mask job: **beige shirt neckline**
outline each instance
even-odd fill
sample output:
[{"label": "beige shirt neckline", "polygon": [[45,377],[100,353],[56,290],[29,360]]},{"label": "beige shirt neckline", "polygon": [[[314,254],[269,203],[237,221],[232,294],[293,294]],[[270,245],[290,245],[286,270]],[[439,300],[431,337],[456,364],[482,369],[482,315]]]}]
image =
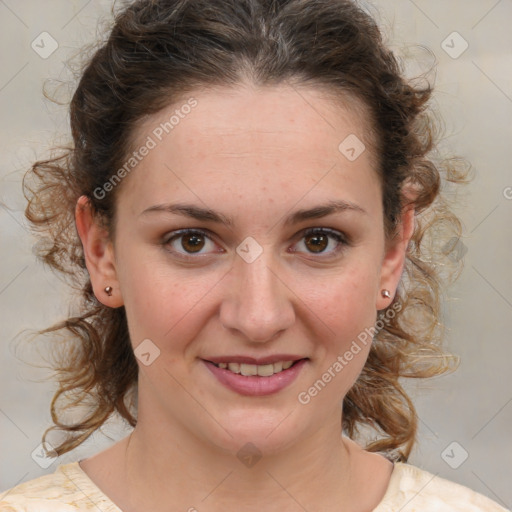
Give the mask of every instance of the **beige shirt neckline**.
[{"label": "beige shirt neckline", "polygon": [[[60,471],[79,489],[83,492],[88,495],[89,500],[96,505],[101,505],[100,509],[104,512],[122,512],[122,510],[106,496],[81,467],[78,462],[74,462],[59,466],[56,471]],[[371,512],[387,512],[390,505],[396,506],[396,500],[399,494],[401,476],[408,464],[395,462],[393,468],[387,490],[377,506]]]}]

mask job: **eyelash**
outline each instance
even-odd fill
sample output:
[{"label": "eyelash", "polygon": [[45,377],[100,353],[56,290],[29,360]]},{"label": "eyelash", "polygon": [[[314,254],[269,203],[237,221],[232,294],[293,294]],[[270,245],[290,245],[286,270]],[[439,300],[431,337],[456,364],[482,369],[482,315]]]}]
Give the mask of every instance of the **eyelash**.
[{"label": "eyelash", "polygon": [[[331,237],[333,239],[339,244],[335,249],[327,253],[321,252],[317,253],[321,259],[325,259],[337,255],[343,250],[345,246],[349,246],[350,242],[347,236],[340,232],[329,228],[320,228],[316,227],[306,229],[301,232],[299,241],[300,241],[309,236],[319,235]],[[193,257],[192,253],[186,254],[167,248],[173,241],[177,240],[186,235],[199,235],[207,238],[213,241],[211,235],[207,230],[187,228],[173,232],[163,240],[162,245],[170,252],[185,260],[191,261],[206,256],[203,254],[196,253],[197,255]],[[315,252],[311,252],[308,254],[315,256]],[[329,256],[321,256],[326,254]],[[292,251],[296,252],[300,251]]]}]

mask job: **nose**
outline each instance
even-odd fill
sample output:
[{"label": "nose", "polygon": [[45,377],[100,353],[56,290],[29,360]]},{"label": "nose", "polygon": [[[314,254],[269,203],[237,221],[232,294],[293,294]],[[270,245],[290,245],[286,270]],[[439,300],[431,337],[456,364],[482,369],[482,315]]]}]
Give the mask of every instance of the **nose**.
[{"label": "nose", "polygon": [[295,322],[295,314],[293,306],[293,293],[286,285],[280,275],[278,267],[270,257],[265,257],[265,251],[254,262],[248,263],[241,258],[237,258],[232,269],[232,274],[226,285],[227,295],[222,302],[220,312],[220,320],[223,326],[250,341],[263,343],[272,340],[281,332],[289,328]]}]

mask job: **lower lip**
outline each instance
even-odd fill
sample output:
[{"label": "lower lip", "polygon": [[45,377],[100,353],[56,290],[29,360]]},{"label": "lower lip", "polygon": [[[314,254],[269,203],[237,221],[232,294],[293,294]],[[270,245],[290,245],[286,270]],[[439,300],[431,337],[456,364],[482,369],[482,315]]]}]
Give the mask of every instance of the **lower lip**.
[{"label": "lower lip", "polygon": [[227,369],[220,368],[208,361],[203,360],[207,367],[221,383],[230,389],[242,395],[253,396],[262,396],[275,393],[283,389],[295,380],[308,360],[304,359],[296,363],[288,369],[267,377],[257,376],[244,376],[240,374],[236,374]]}]

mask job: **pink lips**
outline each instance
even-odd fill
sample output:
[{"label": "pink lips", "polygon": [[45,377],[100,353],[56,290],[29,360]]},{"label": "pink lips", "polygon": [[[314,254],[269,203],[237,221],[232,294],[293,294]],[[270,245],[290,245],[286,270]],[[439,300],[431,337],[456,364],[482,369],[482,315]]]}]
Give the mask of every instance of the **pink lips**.
[{"label": "pink lips", "polygon": [[[300,359],[287,369],[268,377],[254,376],[244,376],[240,374],[236,374],[227,369],[220,368],[216,366],[210,361],[202,360],[206,366],[221,383],[230,389],[242,395],[251,396],[263,396],[278,392],[293,382],[307,362],[307,359]],[[275,359],[275,361],[281,361],[287,359]],[[231,359],[228,362],[238,362]],[[295,360],[289,356],[289,360]],[[247,361],[247,357],[246,359],[242,363]],[[256,364],[249,362],[248,364]],[[259,362],[258,364],[266,364]]]}]

